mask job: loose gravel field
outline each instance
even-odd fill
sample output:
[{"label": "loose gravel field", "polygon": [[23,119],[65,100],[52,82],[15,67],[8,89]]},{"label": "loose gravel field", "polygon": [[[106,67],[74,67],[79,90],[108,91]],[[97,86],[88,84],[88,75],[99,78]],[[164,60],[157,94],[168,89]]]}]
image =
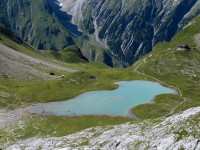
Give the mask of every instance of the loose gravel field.
[{"label": "loose gravel field", "polygon": [[49,73],[51,71],[59,72],[63,72],[63,74],[73,72],[76,70],[73,70],[56,63],[57,62],[51,62],[51,60],[47,61],[34,57],[24,54],[13,49],[0,43],[0,72],[1,72],[5,75],[14,77],[20,79],[20,78],[24,80],[25,79],[32,79],[36,78],[43,79],[50,79],[58,77],[59,76],[50,76]]}]

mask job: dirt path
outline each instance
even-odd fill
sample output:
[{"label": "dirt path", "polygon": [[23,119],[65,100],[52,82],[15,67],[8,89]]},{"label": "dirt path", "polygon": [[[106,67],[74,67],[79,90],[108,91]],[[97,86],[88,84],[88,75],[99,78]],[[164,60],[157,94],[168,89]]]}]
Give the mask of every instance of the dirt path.
[{"label": "dirt path", "polygon": [[[188,100],[184,97],[183,97],[182,93],[179,88],[177,88],[173,86],[169,85],[166,83],[156,78],[145,74],[139,71],[138,72],[138,68],[143,64],[141,63],[145,63],[148,62],[148,58],[144,58],[143,61],[142,60],[134,70],[134,72],[136,72],[142,75],[152,79],[164,85],[173,89],[176,89],[177,90],[180,97],[184,99],[184,100],[175,107],[167,114],[163,117],[165,117],[174,113],[174,110],[178,108],[180,106]],[[163,52],[158,53],[157,55],[161,53]]]}]

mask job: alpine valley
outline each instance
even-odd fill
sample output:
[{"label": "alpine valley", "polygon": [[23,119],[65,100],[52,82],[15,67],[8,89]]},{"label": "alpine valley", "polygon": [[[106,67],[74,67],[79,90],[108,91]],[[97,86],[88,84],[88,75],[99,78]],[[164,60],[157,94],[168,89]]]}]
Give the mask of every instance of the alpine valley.
[{"label": "alpine valley", "polygon": [[152,50],[156,43],[163,41],[170,41],[177,31],[181,29],[195,17],[200,13],[200,0],[118,0],[102,0],[98,1],[94,0],[37,0],[33,1],[29,0],[4,0],[0,2],[0,22],[12,28],[17,33],[27,42],[39,49],[43,49],[60,50],[70,45],[76,44],[87,58],[92,61],[97,60],[103,62],[112,67],[126,67],[132,65],[137,60]]},{"label": "alpine valley", "polygon": [[[0,137],[0,149],[13,150],[17,149],[34,150],[49,150],[53,149],[80,150],[85,149],[120,150],[125,149],[154,150],[196,150],[200,149],[200,17],[200,0],[90,0],[0,0],[0,7]],[[32,113],[29,108],[51,103],[52,108],[54,103],[70,102],[73,98],[81,100],[81,95],[85,93],[104,91],[107,95],[109,91],[117,89],[119,81],[134,82],[134,80],[139,81],[151,82],[173,92],[157,95],[149,102],[129,107],[128,113],[132,116],[110,116],[103,113],[99,115],[65,115],[61,116],[49,113],[42,107]],[[110,98],[112,102],[116,100],[123,104],[123,97],[114,93]],[[129,90],[119,89],[126,94]],[[110,108],[104,107],[101,112]],[[113,108],[118,106],[111,103]],[[141,91],[144,96],[147,92]],[[74,103],[75,107],[79,103]],[[104,96],[99,94],[100,98]]]}]

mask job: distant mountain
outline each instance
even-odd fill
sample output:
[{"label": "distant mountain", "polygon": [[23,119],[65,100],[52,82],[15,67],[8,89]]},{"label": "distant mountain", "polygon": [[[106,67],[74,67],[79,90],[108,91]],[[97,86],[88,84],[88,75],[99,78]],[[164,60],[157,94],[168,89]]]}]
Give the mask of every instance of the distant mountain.
[{"label": "distant mountain", "polygon": [[77,45],[89,61],[100,61],[112,67],[126,67],[132,64],[141,57],[148,53],[152,50],[156,43],[163,41],[170,41],[177,31],[181,29],[190,21],[200,13],[200,0],[118,0],[36,0],[14,0],[16,1],[6,0],[0,2],[0,22],[11,28],[27,42],[39,49],[56,50],[56,51],[61,50],[70,45]]},{"label": "distant mountain", "polygon": [[[78,25],[80,30],[89,38],[86,43],[90,43],[92,45],[97,45],[103,49],[106,49],[121,62],[124,66],[128,66],[132,64],[139,58],[152,50],[156,43],[163,41],[170,41],[177,31],[186,25],[189,21],[200,13],[200,0],[139,0],[98,0],[58,0],[59,5],[63,7],[61,10],[67,13],[72,16],[72,23]],[[88,47],[82,44],[82,49],[88,49]]]},{"label": "distant mountain", "polygon": [[[58,18],[56,17],[55,13],[47,1],[48,0],[14,0],[16,1],[10,0],[2,0],[4,1],[0,1],[0,23],[4,24],[12,29],[27,42],[29,43],[38,49],[47,49],[60,50],[70,45],[74,45],[73,34],[70,29],[67,29],[67,26],[63,26],[62,23],[60,23]],[[68,24],[71,25],[70,24],[67,19]]]}]

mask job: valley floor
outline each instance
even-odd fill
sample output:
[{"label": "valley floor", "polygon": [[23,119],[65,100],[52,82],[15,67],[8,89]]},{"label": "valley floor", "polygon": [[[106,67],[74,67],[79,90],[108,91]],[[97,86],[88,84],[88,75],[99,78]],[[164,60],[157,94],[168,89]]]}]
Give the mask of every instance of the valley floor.
[{"label": "valley floor", "polygon": [[[200,15],[194,22],[177,34],[171,42],[163,42],[158,44],[153,51],[137,61],[134,65],[124,69],[111,68],[99,62],[81,63],[73,63],[53,62],[34,50],[23,48],[15,43],[13,47],[18,47],[21,51],[19,52],[11,47],[0,44],[0,59],[4,65],[0,65],[2,73],[0,76],[0,102],[1,106],[0,117],[0,148],[5,149],[104,149],[142,149],[189,149],[200,149],[200,119],[199,121],[200,113],[200,58],[199,37]],[[145,80],[158,82],[165,86],[173,88],[178,91],[178,95],[168,94],[164,94],[156,96],[154,104],[142,104],[135,107],[131,112],[143,120],[137,121],[129,118],[121,117],[97,116],[77,116],[73,117],[47,116],[26,113],[22,110],[24,106],[31,105],[35,103],[41,103],[61,101],[72,98],[85,92],[91,91],[110,90],[116,89],[118,86],[112,83],[119,81],[129,81],[132,80]],[[177,45],[182,43],[190,43],[192,50],[188,52],[177,50]],[[30,78],[26,78],[23,82],[23,74],[27,74],[29,68],[33,74],[29,74]],[[52,77],[48,74],[53,70],[58,76]],[[56,79],[50,80],[43,79],[47,76]],[[5,38],[4,43],[10,43],[9,39]],[[10,73],[8,68],[14,70],[14,74]],[[59,78],[64,72],[65,78]],[[42,79],[37,79],[41,75]],[[23,70],[24,65],[27,69]],[[55,52],[54,55],[60,55]],[[59,70],[55,70],[58,66]],[[37,72],[33,72],[36,68]],[[30,79],[34,78],[34,82]]]}]

